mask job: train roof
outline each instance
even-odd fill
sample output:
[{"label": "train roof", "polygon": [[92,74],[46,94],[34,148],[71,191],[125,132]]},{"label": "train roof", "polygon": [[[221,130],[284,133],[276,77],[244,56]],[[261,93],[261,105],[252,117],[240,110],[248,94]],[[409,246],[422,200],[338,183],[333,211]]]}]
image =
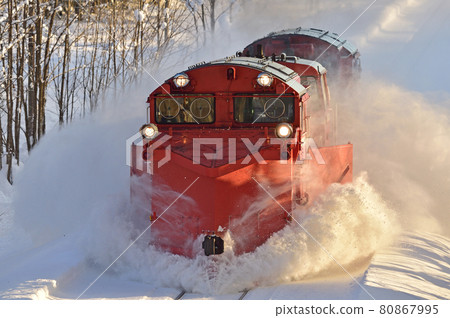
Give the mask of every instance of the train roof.
[{"label": "train roof", "polygon": [[[342,40],[338,34],[323,30],[314,28],[304,28],[300,27],[295,29],[288,29],[276,32],[269,33],[266,37],[274,36],[295,34],[296,35],[303,35],[312,37],[320,39],[327,42],[335,47],[340,50],[342,48],[346,49],[350,54],[354,55],[358,53],[357,48],[352,44],[346,40]],[[256,41],[264,39],[262,38]]]},{"label": "train roof", "polygon": [[306,65],[317,70],[319,74],[325,74],[327,71],[325,67],[321,64],[319,62],[301,58],[294,56],[287,56],[286,58],[286,62],[293,62],[291,63]]},{"label": "train roof", "polygon": [[213,61],[207,62],[202,62],[191,66],[187,69],[191,70],[203,67],[219,65],[242,66],[258,70],[262,72],[267,72],[283,81],[284,82],[300,94],[302,94],[306,91],[305,87],[300,84],[299,80],[299,76],[296,72],[289,68],[285,66],[266,58],[242,57],[231,56]]}]

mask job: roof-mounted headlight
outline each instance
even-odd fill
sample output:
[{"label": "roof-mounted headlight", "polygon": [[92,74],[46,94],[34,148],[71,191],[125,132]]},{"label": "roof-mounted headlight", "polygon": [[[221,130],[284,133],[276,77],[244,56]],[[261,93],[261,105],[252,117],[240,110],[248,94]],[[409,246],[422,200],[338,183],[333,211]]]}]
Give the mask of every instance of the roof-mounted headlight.
[{"label": "roof-mounted headlight", "polygon": [[151,140],[155,138],[158,134],[158,129],[156,125],[154,124],[146,124],[141,127],[140,132],[143,138]]},{"label": "roof-mounted headlight", "polygon": [[276,136],[280,138],[287,138],[291,137],[293,133],[293,129],[291,125],[286,123],[281,123],[276,126],[275,131]]},{"label": "roof-mounted headlight", "polygon": [[175,75],[173,80],[176,87],[178,88],[182,88],[188,85],[190,81],[188,75],[184,73],[179,73]]},{"label": "roof-mounted headlight", "polygon": [[264,87],[268,87],[272,84],[273,80],[273,76],[265,72],[262,73],[260,73],[257,78],[257,82],[260,86]]}]

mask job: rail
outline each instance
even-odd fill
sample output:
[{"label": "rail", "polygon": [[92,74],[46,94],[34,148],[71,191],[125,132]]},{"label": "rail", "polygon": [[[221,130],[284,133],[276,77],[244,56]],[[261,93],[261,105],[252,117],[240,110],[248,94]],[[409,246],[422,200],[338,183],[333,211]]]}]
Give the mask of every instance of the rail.
[{"label": "rail", "polygon": [[[244,289],[241,293],[238,299],[239,300],[244,300],[244,299],[247,295],[250,290],[251,289]],[[181,290],[178,295],[173,299],[175,300],[182,300],[185,295],[186,295],[186,291],[185,290]]]}]

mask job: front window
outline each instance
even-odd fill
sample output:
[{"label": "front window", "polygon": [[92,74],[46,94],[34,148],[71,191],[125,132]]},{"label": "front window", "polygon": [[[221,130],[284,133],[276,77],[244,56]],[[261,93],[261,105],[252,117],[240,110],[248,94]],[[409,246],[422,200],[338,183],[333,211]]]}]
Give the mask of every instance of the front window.
[{"label": "front window", "polygon": [[310,115],[318,112],[323,111],[324,107],[321,96],[323,96],[323,94],[321,90],[318,86],[316,78],[311,76],[304,76],[306,77],[301,77],[301,84],[306,88],[310,98],[308,100],[308,111]]},{"label": "front window", "polygon": [[267,123],[290,122],[294,122],[294,97],[285,95],[281,97],[278,95],[252,95],[250,96],[238,96],[234,97],[234,118],[236,122],[243,123]]},{"label": "front window", "polygon": [[215,119],[215,104],[214,97],[211,95],[190,96],[186,95],[159,95],[155,100],[155,104],[156,122],[162,124],[184,124],[189,123],[198,124],[213,123]]},{"label": "front window", "polygon": [[315,142],[320,146],[322,146],[324,141],[325,135],[325,111],[324,96],[323,85],[318,86],[318,80],[314,77],[302,77],[302,85],[305,86],[310,97],[307,102],[307,107],[308,121],[309,123],[308,128],[310,136],[314,138]]}]

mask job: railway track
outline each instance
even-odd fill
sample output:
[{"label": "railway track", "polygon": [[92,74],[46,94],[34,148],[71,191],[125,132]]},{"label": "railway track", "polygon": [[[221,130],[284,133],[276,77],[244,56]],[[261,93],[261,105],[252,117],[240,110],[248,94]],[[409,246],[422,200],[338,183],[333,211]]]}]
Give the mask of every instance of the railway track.
[{"label": "railway track", "polygon": [[183,296],[184,296],[186,292],[184,290],[180,292],[174,299],[175,300],[181,300]]},{"label": "railway track", "polygon": [[[244,300],[244,299],[247,295],[250,290],[251,289],[244,289],[241,293],[238,299],[239,300]],[[185,295],[186,295],[186,291],[182,290],[174,299],[175,300],[182,300]]]},{"label": "railway track", "polygon": [[247,294],[250,290],[251,289],[244,289],[238,300],[243,300],[246,296]]}]

